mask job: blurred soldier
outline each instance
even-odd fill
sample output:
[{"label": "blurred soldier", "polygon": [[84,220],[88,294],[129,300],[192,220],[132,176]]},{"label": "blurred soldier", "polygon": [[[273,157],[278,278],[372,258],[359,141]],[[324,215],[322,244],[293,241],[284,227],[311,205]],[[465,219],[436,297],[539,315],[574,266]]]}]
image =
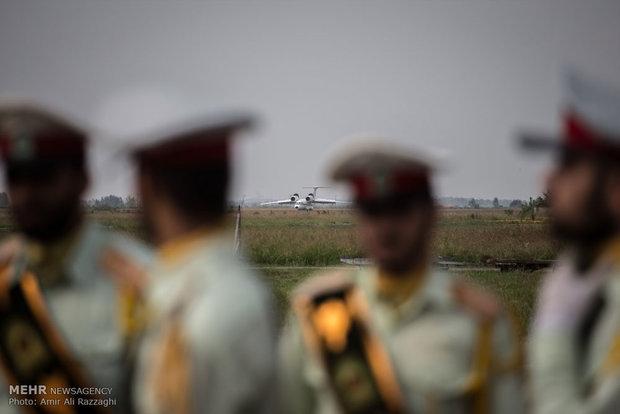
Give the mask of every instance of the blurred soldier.
[{"label": "blurred soldier", "polygon": [[257,276],[234,254],[233,240],[225,224],[226,202],[231,164],[231,139],[251,122],[247,116],[233,114],[214,116],[203,113],[190,102],[173,95],[128,91],[117,100],[116,111],[131,122],[117,125],[132,143],[131,153],[137,165],[138,192],[142,202],[145,224],[158,249],[154,265],[148,272],[153,284],[145,293],[148,321],[139,349],[133,392],[136,412],[149,414],[194,413],[234,414],[239,413],[272,413],[275,366],[275,328],[271,297]]},{"label": "blurred soldier", "polygon": [[4,377],[8,384],[41,385],[48,387],[47,394],[22,395],[13,391],[8,395],[9,387],[1,387],[0,412],[10,412],[20,408],[8,404],[7,398],[61,397],[60,406],[25,408],[38,412],[99,412],[101,408],[75,402],[74,411],[65,406],[64,398],[76,395],[50,395],[49,387],[110,387],[111,395],[79,395],[85,400],[115,398],[112,409],[122,409],[121,384],[124,346],[131,333],[133,322],[125,311],[131,307],[131,289],[125,286],[122,290],[103,269],[101,262],[104,252],[118,251],[144,265],[150,258],[149,250],[137,243],[107,231],[85,217],[81,207],[81,199],[89,182],[86,164],[87,133],[83,129],[54,113],[33,104],[7,103],[0,106],[0,150],[17,233],[0,245],[0,353]]},{"label": "blurred soldier", "polygon": [[429,250],[436,214],[430,181],[434,163],[422,154],[381,141],[348,147],[337,160],[331,176],[336,180],[348,182],[352,186],[359,215],[360,241],[374,262],[373,266],[353,271],[343,270],[312,278],[297,289],[293,299],[294,317],[287,325],[281,346],[283,369],[283,390],[286,412],[318,413],[510,413],[523,411],[518,372],[520,361],[520,346],[509,326],[498,302],[477,288],[454,280],[448,275],[432,269]]},{"label": "blurred soldier", "polygon": [[554,147],[558,149],[558,158],[554,169],[549,176],[547,185],[555,235],[568,247],[547,278],[541,291],[529,343],[529,365],[535,411],[539,414],[618,413],[620,405],[620,89],[612,90],[573,73],[568,79],[568,97],[561,140],[528,134],[524,135],[524,143],[530,147]]}]

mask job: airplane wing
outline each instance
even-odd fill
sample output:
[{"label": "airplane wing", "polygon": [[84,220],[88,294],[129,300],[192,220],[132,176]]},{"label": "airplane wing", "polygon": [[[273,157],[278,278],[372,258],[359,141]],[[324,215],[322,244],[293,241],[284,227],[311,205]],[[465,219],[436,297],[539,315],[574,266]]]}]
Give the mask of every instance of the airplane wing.
[{"label": "airplane wing", "polygon": [[350,202],[346,201],[341,201],[326,199],[315,199],[314,198],[313,203],[322,204],[350,204]]},{"label": "airplane wing", "polygon": [[262,206],[269,205],[274,205],[279,204],[277,205],[292,204],[296,204],[294,203],[296,202],[289,199],[285,199],[287,200],[282,200],[270,202],[263,203],[259,204]]}]

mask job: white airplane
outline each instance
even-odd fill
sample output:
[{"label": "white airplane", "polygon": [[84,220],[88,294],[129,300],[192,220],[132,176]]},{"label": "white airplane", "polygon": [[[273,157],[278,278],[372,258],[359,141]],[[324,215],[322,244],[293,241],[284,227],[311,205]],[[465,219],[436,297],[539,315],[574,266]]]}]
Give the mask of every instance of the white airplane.
[{"label": "white airplane", "polygon": [[313,210],[315,204],[327,204],[331,205],[340,204],[350,204],[350,202],[333,200],[327,199],[322,199],[317,197],[317,190],[320,188],[329,188],[327,187],[314,186],[316,187],[302,187],[305,188],[311,188],[314,190],[304,198],[300,197],[298,193],[291,195],[290,199],[275,201],[271,202],[261,203],[261,206],[274,205],[294,205],[294,208],[298,210]]}]

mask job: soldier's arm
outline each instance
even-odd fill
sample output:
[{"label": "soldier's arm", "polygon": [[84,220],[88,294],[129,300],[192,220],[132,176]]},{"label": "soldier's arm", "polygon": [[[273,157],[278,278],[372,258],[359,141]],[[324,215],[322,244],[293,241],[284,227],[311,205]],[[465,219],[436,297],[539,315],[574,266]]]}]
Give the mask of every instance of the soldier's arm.
[{"label": "soldier's arm", "polygon": [[493,349],[489,374],[490,398],[491,408],[490,412],[498,414],[519,414],[527,412],[522,370],[522,347],[516,330],[510,320],[509,314],[503,313],[495,319],[493,331]]},{"label": "soldier's arm", "polygon": [[0,242],[0,267],[4,267],[8,265],[24,248],[24,242],[20,236],[13,235],[8,237]]},{"label": "soldier's arm", "polygon": [[304,358],[307,357],[301,331],[299,324],[294,315],[290,315],[281,336],[279,346],[279,368],[278,372],[279,394],[279,410],[280,414],[296,413],[299,414],[309,414],[313,412],[314,402],[312,391],[304,377]]},{"label": "soldier's arm", "polygon": [[535,414],[607,414],[616,413],[620,404],[620,377],[618,373],[606,379],[602,386],[598,387],[595,393],[587,398],[583,395],[579,383],[577,361],[578,357],[575,341],[572,335],[564,333],[550,333],[546,335],[537,335],[532,338],[529,345],[529,365],[531,381],[531,390],[533,398]]},{"label": "soldier's arm", "polygon": [[616,412],[620,395],[620,385],[617,374],[606,378],[602,385],[596,387],[592,394],[586,396],[579,373],[584,371],[579,364],[580,358],[577,342],[577,334],[579,324],[605,279],[601,273],[590,273],[587,277],[577,275],[572,264],[560,262],[547,277],[540,293],[528,348],[528,366],[535,414],[599,414]]},{"label": "soldier's arm", "polygon": [[118,305],[117,303],[119,323],[126,346],[130,347],[134,345],[135,340],[146,324],[146,309],[144,299],[144,295],[148,282],[148,278],[145,266],[126,253],[115,247],[106,247],[100,252],[99,259],[100,263],[106,274],[116,286],[118,291]]},{"label": "soldier's arm", "polygon": [[504,308],[499,300],[480,287],[464,282],[457,281],[453,285],[453,293],[456,301],[467,311],[475,316],[478,322],[478,335],[474,359],[474,369],[480,376],[480,388],[477,395],[479,399],[475,403],[474,412],[487,412],[499,414],[520,414],[526,412],[526,406],[521,372],[522,364],[522,350],[517,331],[511,321],[511,316]]}]

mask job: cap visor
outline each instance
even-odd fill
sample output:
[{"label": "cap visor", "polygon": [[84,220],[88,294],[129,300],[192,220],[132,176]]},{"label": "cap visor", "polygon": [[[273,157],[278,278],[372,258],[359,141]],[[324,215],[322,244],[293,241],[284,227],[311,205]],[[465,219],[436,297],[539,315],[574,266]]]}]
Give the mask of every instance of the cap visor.
[{"label": "cap visor", "polygon": [[518,143],[521,148],[531,151],[557,151],[564,147],[562,140],[559,136],[541,134],[541,133],[524,132],[517,137]]}]

